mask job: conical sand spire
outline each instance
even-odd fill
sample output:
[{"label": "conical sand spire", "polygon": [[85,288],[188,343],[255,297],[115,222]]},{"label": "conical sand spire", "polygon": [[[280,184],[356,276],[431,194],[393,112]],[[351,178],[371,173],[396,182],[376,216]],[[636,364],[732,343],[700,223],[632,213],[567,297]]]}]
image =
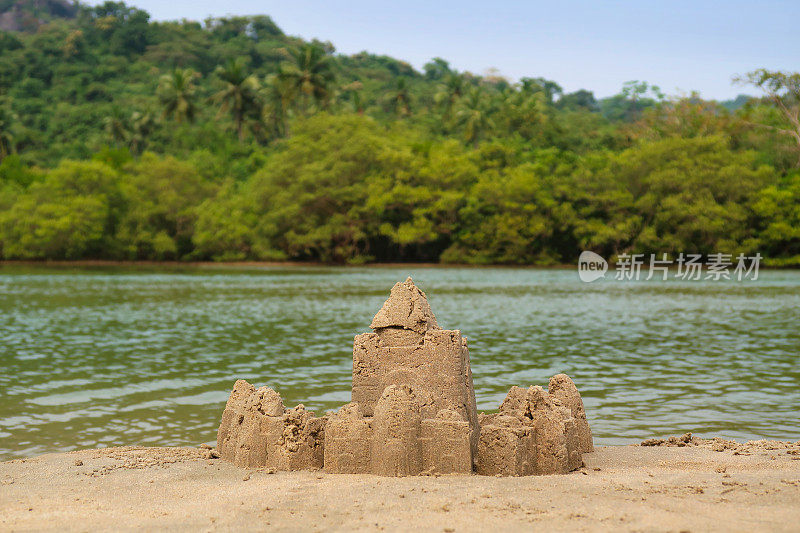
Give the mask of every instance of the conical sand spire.
[{"label": "conical sand spire", "polygon": [[428,303],[426,296],[413,282],[412,278],[408,277],[405,281],[396,283],[391,290],[390,296],[384,303],[382,307],[374,317],[370,326],[373,329],[392,327],[407,329],[422,334],[431,329],[439,329],[434,315]]},{"label": "conical sand spire", "polygon": [[[425,295],[409,278],[394,285],[388,298],[371,323],[372,332],[356,336],[354,341],[352,401],[358,404],[365,417],[377,416],[377,406],[387,388],[394,385],[409,387],[418,403],[421,419],[434,422],[424,422],[430,433],[420,439],[427,443],[418,450],[429,450],[429,458],[443,456],[441,467],[448,471],[471,471],[477,446],[479,431],[476,406],[466,339],[462,337],[459,330],[442,330],[438,325]],[[461,420],[437,420],[438,413],[443,410],[452,411]],[[450,442],[450,452],[444,453],[441,439]],[[438,447],[437,453],[431,452]]]}]

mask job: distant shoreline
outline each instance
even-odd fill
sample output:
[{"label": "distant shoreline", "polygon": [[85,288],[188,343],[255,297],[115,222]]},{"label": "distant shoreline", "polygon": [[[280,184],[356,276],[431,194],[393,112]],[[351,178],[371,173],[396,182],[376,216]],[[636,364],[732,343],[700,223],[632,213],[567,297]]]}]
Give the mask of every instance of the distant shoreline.
[{"label": "distant shoreline", "polygon": [[[89,259],[87,260],[0,260],[0,266],[65,267],[159,267],[182,268],[269,268],[289,267],[293,268],[316,267],[352,269],[363,268],[432,268],[436,269],[457,268],[481,269],[488,268],[543,270],[577,270],[577,264],[536,265],[532,264],[507,264],[503,263],[491,264],[404,262],[376,262],[360,264],[332,263],[313,261],[168,261],[138,260],[132,261]],[[760,264],[759,270],[775,271],[788,270],[800,270],[800,265],[775,266]],[[614,271],[616,264],[609,262],[609,273]],[[676,266],[670,266],[669,271],[675,270]],[[642,268],[642,272],[646,272],[647,268]]]},{"label": "distant shoreline", "polygon": [[151,266],[184,267],[309,267],[372,268],[397,268],[402,267],[427,268],[511,268],[557,270],[576,268],[574,264],[546,265],[489,264],[481,265],[463,263],[387,262],[381,262],[358,264],[336,263],[329,263],[313,261],[233,261],[227,262],[205,261],[158,261],[148,260],[136,261],[100,260],[0,260],[0,266],[34,266],[77,267],[107,267],[120,266],[124,267]]}]

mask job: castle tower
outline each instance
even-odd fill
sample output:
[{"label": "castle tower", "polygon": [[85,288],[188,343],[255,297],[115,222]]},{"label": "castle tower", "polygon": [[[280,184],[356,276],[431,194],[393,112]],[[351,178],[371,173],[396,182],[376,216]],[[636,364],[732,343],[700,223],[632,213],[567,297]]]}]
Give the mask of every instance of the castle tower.
[{"label": "castle tower", "polygon": [[364,416],[373,416],[375,408],[385,389],[391,385],[406,385],[412,389],[420,408],[421,419],[435,419],[441,410],[453,411],[469,424],[471,449],[473,458],[477,451],[479,429],[475,397],[466,339],[462,337],[459,330],[444,330],[439,327],[424,293],[408,277],[404,282],[394,284],[389,297],[375,316],[370,326],[375,331],[356,336],[354,341],[353,366],[352,401],[358,404]]}]

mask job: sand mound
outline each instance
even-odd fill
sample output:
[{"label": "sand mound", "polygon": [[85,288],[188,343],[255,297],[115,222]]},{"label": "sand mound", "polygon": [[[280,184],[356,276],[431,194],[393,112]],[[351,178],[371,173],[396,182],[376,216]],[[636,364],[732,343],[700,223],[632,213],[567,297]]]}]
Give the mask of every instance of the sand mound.
[{"label": "sand mound", "polygon": [[524,389],[513,386],[496,415],[477,414],[467,341],[458,330],[441,330],[424,294],[410,279],[394,285],[388,298],[371,322],[372,332],[355,336],[353,352],[352,403],[319,419],[301,406],[286,410],[278,393],[268,387],[256,388],[242,379],[236,382],[222,417],[217,443],[222,458],[242,467],[269,467],[282,470],[321,468],[334,473],[369,473],[391,476],[461,473],[516,476],[521,475],[565,473],[582,466],[581,453],[593,451],[591,432],[578,389],[567,375],[559,374],[550,379],[549,392],[537,386]]},{"label": "sand mound", "polygon": [[325,419],[315,417],[313,412],[306,411],[302,404],[290,409],[285,409],[279,395],[274,390],[264,387],[258,389],[244,380],[237,380],[222,416],[222,420],[218,433],[217,442],[219,453],[222,458],[242,467],[271,467],[283,470],[291,470],[322,467]]},{"label": "sand mound", "polygon": [[784,451],[789,455],[800,455],[800,441],[755,440],[742,443],[717,437],[710,439],[704,439],[694,436],[690,433],[686,433],[679,437],[672,436],[665,438],[653,438],[642,441],[641,446],[655,447],[659,446],[668,447],[698,447],[709,448],[716,452],[731,451],[736,455],[750,455],[774,451]]}]

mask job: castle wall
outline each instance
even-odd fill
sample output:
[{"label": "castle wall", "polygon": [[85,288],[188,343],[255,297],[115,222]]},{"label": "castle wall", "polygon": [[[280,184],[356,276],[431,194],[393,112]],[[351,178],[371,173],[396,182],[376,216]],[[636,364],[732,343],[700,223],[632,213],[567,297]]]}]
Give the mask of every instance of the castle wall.
[{"label": "castle wall", "polygon": [[337,413],[330,416],[325,429],[324,454],[324,471],[332,473],[369,473],[371,469],[371,450],[373,437],[372,418],[364,418],[357,403],[349,403],[342,407]]},{"label": "castle wall", "polygon": [[371,449],[371,464],[370,471],[375,474],[389,476],[400,476],[417,475],[422,471],[421,434],[421,421],[420,406],[411,388],[407,386],[389,385],[375,406],[373,424],[374,431]]},{"label": "castle wall", "polygon": [[325,420],[314,416],[301,405],[288,410],[284,409],[279,395],[271,389],[264,387],[258,389],[244,380],[237,380],[223,414],[217,438],[217,446],[221,457],[239,466],[252,468],[269,467],[284,470],[321,468],[323,464],[323,447]]},{"label": "castle wall", "polygon": [[569,408],[561,404],[560,400],[536,385],[526,389],[512,387],[495,415],[482,415],[481,420],[481,432],[477,457],[477,473],[487,475],[519,475],[567,473],[582,466],[581,445],[577,424]]},{"label": "castle wall", "polygon": [[538,473],[538,469],[536,463],[535,432],[532,427],[522,425],[516,421],[493,420],[494,423],[482,423],[476,463],[476,473],[480,475],[522,476]]},{"label": "castle wall", "polygon": [[423,470],[427,472],[446,474],[451,474],[455,473],[468,474],[473,471],[473,455],[471,446],[472,436],[472,431],[469,424],[462,415],[455,411],[446,409],[439,411],[435,419],[422,419],[420,435]]},{"label": "castle wall", "polygon": [[577,435],[580,442],[580,448],[583,453],[593,452],[593,442],[591,430],[589,426],[581,396],[577,388],[571,378],[565,374],[561,373],[550,378],[548,386],[548,392],[554,397],[561,401],[562,404],[570,409],[572,415],[575,419]]}]

